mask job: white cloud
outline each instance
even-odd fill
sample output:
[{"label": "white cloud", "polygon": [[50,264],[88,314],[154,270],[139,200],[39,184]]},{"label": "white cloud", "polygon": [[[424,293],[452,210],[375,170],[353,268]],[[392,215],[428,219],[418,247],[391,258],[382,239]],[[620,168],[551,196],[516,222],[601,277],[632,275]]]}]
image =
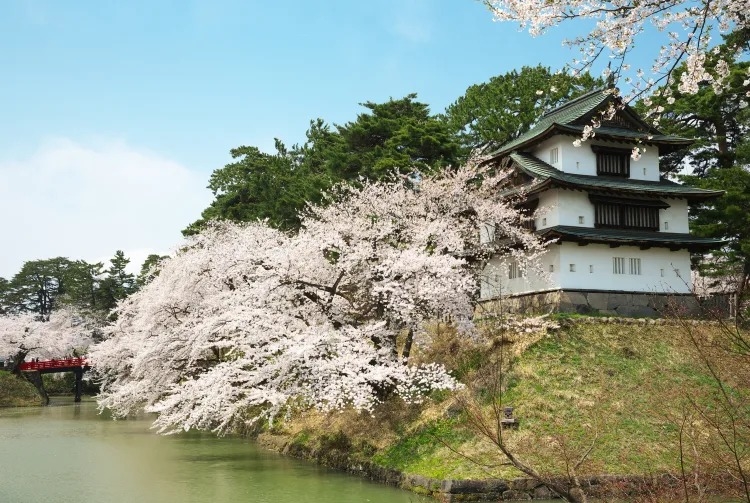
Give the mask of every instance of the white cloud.
[{"label": "white cloud", "polygon": [[167,253],[181,241],[180,230],[199,217],[201,211],[211,202],[211,193],[206,189],[207,175],[192,172],[178,163],[147,151],[138,149],[119,141],[79,143],[69,139],[56,139],[46,142],[28,158],[17,160],[0,160],[0,214],[4,217],[0,229],[0,276],[8,278],[17,272],[24,261],[62,256],[93,261],[112,257],[118,248],[131,254],[131,267],[137,268],[148,253]]}]

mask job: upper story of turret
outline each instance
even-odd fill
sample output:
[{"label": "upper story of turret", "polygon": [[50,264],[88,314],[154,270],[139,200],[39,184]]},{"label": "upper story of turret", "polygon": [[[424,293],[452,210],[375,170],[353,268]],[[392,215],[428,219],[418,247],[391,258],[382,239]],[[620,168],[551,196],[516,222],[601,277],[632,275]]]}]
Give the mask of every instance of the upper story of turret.
[{"label": "upper story of turret", "polygon": [[[664,134],[649,125],[609,90],[600,89],[588,93],[543,115],[535,126],[515,140],[502,146],[492,154],[490,160],[512,168],[513,184],[523,199],[520,204],[529,211],[537,210],[530,226],[539,232],[556,236],[572,234],[580,242],[638,242],[640,246],[686,247],[697,250],[718,246],[721,240],[691,237],[688,228],[688,204],[718,197],[723,191],[697,189],[662,178],[659,168],[659,156],[690,144],[692,140]],[[585,229],[597,229],[595,236]]]},{"label": "upper story of turret", "polygon": [[[562,172],[580,175],[613,177],[625,179],[652,181],[660,181],[659,157],[691,143],[690,139],[664,134],[641,119],[633,109],[621,101],[612,89],[597,89],[568,102],[544,114],[531,129],[514,140],[503,145],[490,155],[494,159],[500,159],[514,153],[526,153]],[[634,147],[638,149],[637,162],[632,154]],[[588,138],[581,143],[581,138]]]}]

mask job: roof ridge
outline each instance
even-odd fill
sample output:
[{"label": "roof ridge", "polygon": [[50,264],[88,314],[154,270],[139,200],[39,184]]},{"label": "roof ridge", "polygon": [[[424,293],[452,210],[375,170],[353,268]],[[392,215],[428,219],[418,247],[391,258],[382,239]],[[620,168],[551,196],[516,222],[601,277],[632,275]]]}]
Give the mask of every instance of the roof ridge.
[{"label": "roof ridge", "polygon": [[545,112],[541,115],[540,120],[549,116],[565,110],[570,107],[577,104],[582,101],[591,97],[598,93],[602,93],[606,92],[609,88],[606,86],[594,89],[575,98],[566,102],[551,110]]}]

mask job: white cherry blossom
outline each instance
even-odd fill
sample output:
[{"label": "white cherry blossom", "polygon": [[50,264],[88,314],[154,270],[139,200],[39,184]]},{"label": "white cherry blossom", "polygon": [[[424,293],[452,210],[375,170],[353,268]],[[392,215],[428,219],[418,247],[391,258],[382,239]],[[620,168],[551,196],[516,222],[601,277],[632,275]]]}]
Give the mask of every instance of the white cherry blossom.
[{"label": "white cherry blossom", "polygon": [[651,72],[654,78],[647,78],[641,69],[625,79],[632,87],[629,98],[645,93],[668,78],[681,61],[687,60],[687,70],[680,78],[680,92],[695,93],[699,82],[707,80],[719,88],[729,72],[720,64],[712,76],[705,68],[705,52],[710,49],[712,31],[724,34],[734,29],[743,29],[750,26],[750,0],[616,0],[608,1],[586,0],[551,1],[545,0],[483,0],[496,21],[515,21],[534,36],[542,34],[548,29],[564,22],[581,21],[594,21],[593,28],[587,33],[566,41],[568,45],[578,47],[582,56],[573,63],[573,71],[579,73],[586,70],[600,57],[610,59],[610,65],[605,72],[622,76],[629,71],[628,57],[640,36],[653,27],[662,35],[662,45],[655,51]]},{"label": "white cherry blossom", "polygon": [[5,358],[22,359],[27,357],[45,359],[62,358],[73,353],[82,354],[93,342],[92,336],[95,328],[82,316],[70,309],[64,308],[54,311],[46,320],[34,313],[0,316],[0,357]]},{"label": "white cherry blossom", "polygon": [[237,425],[267,420],[296,409],[334,410],[348,407],[368,412],[386,396],[394,393],[409,401],[420,400],[431,389],[452,389],[458,385],[442,366],[434,364],[411,365],[407,357],[411,342],[397,348],[397,335],[408,334],[406,339],[420,345],[425,321],[449,315],[468,338],[473,334],[472,316],[482,257],[500,250],[479,244],[479,223],[492,222],[508,238],[505,250],[527,249],[529,262],[543,250],[543,242],[520,226],[522,217],[502,195],[507,173],[482,170],[475,165],[421,180],[417,189],[405,179],[390,183],[364,183],[360,189],[340,185],[329,195],[333,202],[325,207],[308,207],[301,231],[292,236],[270,228],[262,222],[247,224],[216,223],[184,244],[179,253],[161,264],[160,275],[117,307],[118,319],[90,357],[103,382],[99,404],[122,416],[144,407],[158,414],[155,426],[162,433],[194,428],[224,432]]}]

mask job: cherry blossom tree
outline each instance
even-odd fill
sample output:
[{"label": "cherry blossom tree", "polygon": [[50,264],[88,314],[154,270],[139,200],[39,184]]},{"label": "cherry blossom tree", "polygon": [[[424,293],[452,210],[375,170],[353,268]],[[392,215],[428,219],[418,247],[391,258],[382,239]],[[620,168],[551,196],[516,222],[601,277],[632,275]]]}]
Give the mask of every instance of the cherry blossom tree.
[{"label": "cherry blossom tree", "polygon": [[[285,234],[261,222],[247,224],[215,223],[199,235],[190,238],[176,255],[162,262],[159,275],[117,307],[118,318],[105,340],[92,351],[90,358],[103,383],[99,403],[121,417],[142,408],[158,413],[154,426],[162,433],[194,428],[222,433],[235,426],[269,420],[289,411],[309,409],[332,410],[348,407],[368,412],[387,396],[397,395],[408,401],[420,400],[431,389],[452,389],[458,385],[440,364],[410,364],[411,344],[422,344],[424,322],[442,314],[452,317],[466,336],[473,334],[472,315],[482,257],[499,251],[517,255],[519,260],[532,264],[543,249],[543,243],[520,225],[525,217],[500,195],[507,175],[470,166],[429,178],[407,177],[390,182],[363,182],[362,187],[339,186],[328,195],[329,205],[308,207],[298,234]],[[492,221],[506,238],[504,246],[479,244],[479,223]],[[397,345],[399,334],[407,341]]]},{"label": "cherry blossom tree", "polygon": [[45,318],[33,313],[0,316],[0,355],[9,358],[12,363],[11,370],[16,371],[18,366],[26,357],[46,359],[60,358],[73,353],[82,354],[94,341],[93,337],[95,328],[90,322],[73,310],[60,308]]},{"label": "cherry blossom tree", "polygon": [[[516,21],[533,36],[542,34],[548,29],[567,21],[594,21],[590,32],[565,41],[567,45],[578,47],[582,57],[572,62],[573,73],[587,71],[598,58],[609,58],[611,62],[604,74],[612,73],[614,77],[622,77],[632,88],[629,98],[648,92],[657,84],[668,82],[672,73],[682,61],[686,62],[686,71],[679,76],[679,90],[683,93],[696,93],[700,82],[710,82],[720,87],[729,73],[727,61],[708,68],[706,64],[706,53],[710,49],[713,33],[726,34],[732,31],[746,33],[750,26],[750,0],[616,0],[603,2],[596,0],[571,0],[564,2],[541,0],[483,0],[496,21]],[[628,58],[640,36],[654,29],[663,34],[663,42],[654,56],[652,67],[631,69]],[[736,50],[748,42],[741,38]]]}]

